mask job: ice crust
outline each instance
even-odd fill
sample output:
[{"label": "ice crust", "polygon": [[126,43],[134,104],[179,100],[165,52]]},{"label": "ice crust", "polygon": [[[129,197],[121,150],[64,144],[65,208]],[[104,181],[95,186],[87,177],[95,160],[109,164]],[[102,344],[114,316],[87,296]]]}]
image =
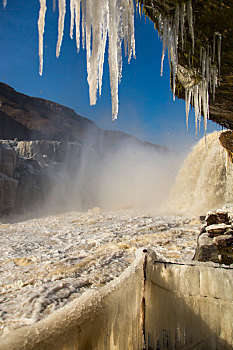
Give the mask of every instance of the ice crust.
[{"label": "ice crust", "polygon": [[[90,105],[95,105],[97,98],[97,90],[101,96],[104,56],[108,37],[108,45],[109,67],[110,80],[112,104],[112,116],[113,120],[117,118],[118,112],[118,86],[121,79],[122,69],[122,41],[124,41],[125,51],[128,57],[129,62],[133,53],[135,57],[134,19],[134,5],[133,0],[70,0],[70,37],[73,38],[74,27],[76,31],[76,40],[77,52],[80,48],[80,21],[82,24],[82,44],[86,49],[87,71],[87,79],[89,86]],[[46,0],[40,0],[40,13],[38,22],[39,34],[39,52],[40,66],[39,73],[42,74],[43,68],[43,41]],[[59,0],[58,38],[56,52],[56,56],[59,57],[61,48],[64,29],[64,23],[66,12],[66,0]]]},{"label": "ice crust", "polygon": [[34,323],[78,297],[86,291],[100,288],[121,274],[134,260],[138,253],[138,249],[146,248],[156,250],[156,254],[175,261],[190,261],[194,253],[196,238],[198,234],[200,222],[193,223],[188,219],[177,217],[160,217],[152,214],[122,210],[111,212],[102,211],[96,208],[87,212],[74,212],[35,219],[13,218],[11,223],[2,221],[0,225],[1,236],[0,241],[2,252],[0,259],[0,274],[1,278],[0,299],[0,316],[1,332],[6,333],[15,328]]}]

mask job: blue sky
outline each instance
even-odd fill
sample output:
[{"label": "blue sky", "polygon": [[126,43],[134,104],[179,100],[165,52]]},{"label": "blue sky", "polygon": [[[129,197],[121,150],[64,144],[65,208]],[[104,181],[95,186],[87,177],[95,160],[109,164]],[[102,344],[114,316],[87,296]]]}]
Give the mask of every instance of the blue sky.
[{"label": "blue sky", "polygon": [[[69,6],[67,6],[67,12],[65,24],[65,32],[60,56],[57,60],[55,53],[56,48],[58,11],[52,12],[52,1],[48,1],[44,40],[44,69],[43,76],[39,77],[38,42],[38,35],[37,24],[39,9],[39,0],[8,0],[7,9],[0,8],[0,81],[10,85],[20,92],[33,96],[52,100],[74,109],[77,113],[94,121],[102,128],[120,130],[130,133],[148,141],[170,147],[178,151],[187,150],[195,143],[194,118],[190,113],[189,132],[187,132],[185,122],[185,108],[184,101],[180,100],[173,101],[170,85],[170,71],[168,61],[166,56],[163,78],[160,76],[161,44],[152,22],[137,14],[135,20],[136,52],[136,60],[132,59],[130,65],[125,58],[123,64],[123,77],[119,89],[119,98],[120,104],[118,120],[113,124],[111,120],[111,103],[107,57],[106,52],[105,60],[102,95],[98,100],[96,106],[89,106],[89,102],[86,67],[85,51],[81,50],[76,54],[75,41],[69,38]],[[209,121],[208,126],[209,133],[219,128]],[[198,139],[203,135],[203,124],[202,127]]]}]

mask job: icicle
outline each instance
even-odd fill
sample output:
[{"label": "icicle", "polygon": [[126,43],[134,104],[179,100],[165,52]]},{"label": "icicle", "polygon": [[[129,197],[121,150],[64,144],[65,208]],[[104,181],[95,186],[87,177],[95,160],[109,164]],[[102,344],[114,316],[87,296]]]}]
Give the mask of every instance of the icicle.
[{"label": "icicle", "polygon": [[216,43],[216,36],[214,33],[213,44],[213,54],[212,59],[214,63],[215,61],[215,57]]},{"label": "icicle", "polygon": [[85,47],[85,30],[86,20],[85,16],[86,10],[86,2],[84,1],[81,2],[82,6],[82,46],[83,50]]},{"label": "icicle", "polygon": [[80,1],[82,0],[76,0],[75,3],[75,18],[76,34],[76,42],[77,52],[79,52],[80,46],[80,4],[81,6]]},{"label": "icicle", "polygon": [[203,51],[203,47],[201,47],[200,50],[200,67],[202,64],[202,57]]},{"label": "icicle", "polygon": [[60,54],[60,50],[62,42],[64,29],[64,24],[66,9],[66,0],[59,0],[59,12],[58,29],[58,38],[56,50],[56,55],[58,58]]},{"label": "icicle", "polygon": [[[195,117],[196,137],[197,135],[197,125],[199,120],[199,128],[200,130],[201,114],[203,111],[205,133],[206,133],[207,123],[209,116],[209,90],[213,92],[213,97],[215,94],[215,88],[217,85],[217,69],[215,64],[211,64],[215,56],[215,37],[214,38],[213,49],[209,46],[200,48],[200,61],[201,71],[191,69],[191,56],[194,52],[195,39],[194,34],[192,1],[188,0],[187,5],[185,3],[176,5],[174,17],[164,17],[158,12],[154,11],[154,15],[158,21],[159,32],[163,42],[161,61],[161,76],[163,73],[163,66],[166,49],[167,49],[168,57],[172,71],[172,86],[173,98],[175,97],[176,77],[177,73],[180,74],[181,82],[183,73],[179,72],[178,59],[179,26],[180,28],[180,37],[182,44],[182,49],[186,45],[185,28],[186,17],[192,42],[192,49],[189,51],[188,60],[190,72],[190,82],[184,81],[186,112],[186,118],[187,130],[188,128],[188,118],[191,103],[195,109]],[[214,34],[218,37],[218,64],[220,67],[221,47],[221,36],[218,32]],[[201,81],[197,83],[195,81],[201,74]]]},{"label": "icicle", "polygon": [[57,11],[56,10],[56,0],[53,0],[53,12]]},{"label": "icicle", "polygon": [[221,34],[218,33],[218,61],[219,73],[220,75],[221,61]]},{"label": "icicle", "polygon": [[184,47],[184,25],[185,21],[186,9],[186,5],[185,3],[181,5],[180,23],[181,27],[181,35],[182,47],[182,51]]},{"label": "icicle", "polygon": [[[135,58],[134,18],[134,5],[133,0],[86,0],[81,2],[81,0],[71,0],[70,5],[71,18],[70,29],[70,35],[73,39],[74,23],[75,20],[77,50],[79,50],[80,42],[80,6],[82,3],[82,43],[86,49],[87,71],[87,78],[89,86],[90,104],[92,105],[96,103],[98,88],[101,95],[104,57],[107,39],[107,35],[109,39],[109,67],[111,91],[112,103],[112,113],[113,119],[116,119],[118,112],[118,85],[121,79],[122,71],[122,51],[121,46],[122,40],[124,40],[125,52],[128,56],[128,61],[130,61],[132,54]],[[64,25],[64,18],[59,16],[60,22],[63,26],[58,33],[61,39]],[[61,10],[65,14],[65,7]]]},{"label": "icicle", "polygon": [[209,45],[207,49],[206,64],[206,81],[208,87],[210,80],[210,64],[209,49]]},{"label": "icicle", "polygon": [[206,72],[206,52],[203,48],[202,57],[202,81],[204,81]]},{"label": "icicle", "polygon": [[194,34],[193,21],[192,4],[191,0],[189,0],[187,6],[187,15],[189,27],[189,32],[191,36],[192,42],[192,53],[194,53],[194,44],[195,46],[194,38]]},{"label": "icicle", "polygon": [[186,88],[185,91],[185,98],[186,114],[186,126],[188,132],[188,121],[189,113],[190,105],[191,97],[192,93],[190,88]]},{"label": "icicle", "polygon": [[6,8],[7,4],[7,0],[3,0],[3,7]]},{"label": "icicle", "polygon": [[40,0],[40,7],[38,23],[39,42],[39,74],[42,75],[43,71],[43,39],[45,23],[46,6],[46,0]]},{"label": "icicle", "polygon": [[197,140],[197,122],[200,114],[199,105],[199,86],[196,84],[194,87],[194,94],[193,92],[194,97],[194,101],[195,115],[195,124],[196,138]]},{"label": "icicle", "polygon": [[217,69],[215,65],[213,68],[212,81],[213,87],[212,85],[213,93],[213,101],[215,98],[215,87],[216,87],[218,83],[217,76]]},{"label": "icicle", "polygon": [[101,95],[102,89],[102,82],[103,70],[104,60],[105,50],[107,38],[108,29],[109,21],[109,17],[108,4],[105,4],[105,8],[103,10],[105,14],[105,15],[102,28],[102,40],[100,53],[99,62],[99,96]]},{"label": "icicle", "polygon": [[71,15],[70,20],[70,36],[72,40],[73,38],[74,24],[75,22],[76,32],[76,42],[77,52],[79,52],[80,46],[80,1],[82,0],[70,0],[70,11]]},{"label": "icicle", "polygon": [[109,36],[112,40],[109,40],[109,60],[110,82],[111,88],[112,106],[113,110],[112,111],[112,118],[114,121],[117,117],[118,111],[118,82],[119,70],[118,61],[117,38],[117,24],[118,20],[117,15],[117,10],[116,12],[117,7],[116,0],[111,0],[109,4],[110,14],[109,23],[110,21],[109,30]]},{"label": "icicle", "polygon": [[75,0],[70,0],[70,38],[73,39],[74,21],[75,11]]}]

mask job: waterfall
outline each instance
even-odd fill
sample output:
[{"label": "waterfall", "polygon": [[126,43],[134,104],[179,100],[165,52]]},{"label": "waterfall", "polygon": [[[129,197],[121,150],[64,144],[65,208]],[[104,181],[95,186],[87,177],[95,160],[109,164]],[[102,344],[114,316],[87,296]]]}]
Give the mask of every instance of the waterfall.
[{"label": "waterfall", "polygon": [[169,207],[174,211],[184,213],[190,212],[196,214],[202,214],[209,210],[218,208],[229,202],[233,202],[233,168],[232,164],[227,170],[226,165],[226,153],[224,148],[220,145],[219,140],[220,132],[215,132],[207,136],[207,147],[205,143],[205,138],[202,138],[194,147],[192,151],[185,160],[182,166],[170,195],[170,200]]}]

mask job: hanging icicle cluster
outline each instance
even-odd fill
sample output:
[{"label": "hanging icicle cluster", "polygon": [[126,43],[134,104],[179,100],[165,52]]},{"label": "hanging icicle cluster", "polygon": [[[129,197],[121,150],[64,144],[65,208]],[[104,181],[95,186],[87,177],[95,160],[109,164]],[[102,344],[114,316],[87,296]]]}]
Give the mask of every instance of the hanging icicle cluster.
[{"label": "hanging icicle cluster", "polygon": [[[195,115],[196,135],[197,133],[197,122],[201,120],[201,114],[203,111],[204,121],[204,127],[206,132],[207,124],[207,120],[209,116],[209,89],[213,94],[213,99],[215,94],[215,88],[218,83],[217,77],[220,72],[221,42],[221,35],[217,32],[214,37],[213,47],[208,46],[205,48],[202,47],[200,53],[200,70],[195,70],[195,78],[190,84],[190,80],[187,85],[183,84],[185,88],[186,116],[186,122],[188,128],[188,118],[191,103],[194,107],[195,111]],[[189,61],[191,54],[194,54],[195,43],[192,1],[188,0],[187,3],[177,4],[173,17],[163,16],[155,9],[153,14],[157,19],[159,27],[159,34],[163,41],[163,45],[161,63],[161,76],[163,73],[163,65],[166,49],[168,53],[168,58],[171,64],[172,76],[172,84],[173,98],[175,101],[176,76],[182,75],[182,72],[178,71],[183,68],[179,65],[178,58],[178,43],[180,38],[183,49],[186,43],[186,26],[188,26],[188,31],[191,38],[192,44],[189,54]],[[186,75],[188,75],[188,70],[186,70]],[[217,51],[216,48],[216,39],[217,41]]]},{"label": "hanging icicle cluster", "polygon": [[[113,120],[117,118],[118,112],[118,86],[121,79],[122,67],[122,41],[124,40],[125,51],[128,55],[129,62],[133,53],[135,57],[134,19],[134,7],[133,0],[70,0],[70,11],[71,15],[70,26],[70,37],[73,38],[74,26],[76,29],[76,40],[77,52],[80,48],[80,36],[82,36],[82,46],[86,48],[87,71],[89,88],[90,104],[95,105],[97,98],[97,90],[101,96],[104,57],[107,40],[108,37],[108,50],[112,108],[112,116]],[[43,38],[45,22],[46,6],[46,0],[40,0],[40,10],[38,23],[39,39],[39,54],[40,66],[39,73],[42,74],[43,68]],[[59,56],[61,47],[64,29],[64,23],[66,11],[66,0],[59,0],[58,40],[57,41],[56,55]],[[55,8],[55,1],[52,6]]]},{"label": "hanging icicle cluster", "polygon": [[[118,86],[120,82],[122,73],[122,41],[124,41],[125,52],[128,56],[128,62],[135,53],[134,20],[134,7],[133,0],[70,0],[70,36],[73,40],[74,26],[76,30],[76,40],[77,52],[80,48],[80,37],[82,37],[82,47],[86,48],[87,76],[89,87],[90,104],[95,105],[97,98],[97,90],[101,96],[104,58],[107,40],[109,40],[108,51],[113,121],[118,117]],[[178,43],[180,38],[183,50],[186,43],[186,26],[192,42],[189,54],[189,67],[191,54],[194,54],[195,42],[194,32],[192,0],[181,4],[177,3],[174,16],[163,16],[154,8],[154,15],[158,22],[160,35],[163,41],[161,64],[161,76],[163,72],[163,64],[166,50],[167,50],[172,72],[172,85],[173,97],[175,101],[176,75],[185,88],[186,116],[187,129],[190,105],[194,105],[195,115],[196,135],[198,120],[200,125],[201,115],[203,111],[205,132],[207,127],[207,120],[209,116],[209,90],[215,97],[215,89],[218,84],[218,76],[221,64],[221,34],[215,33],[213,41],[213,46],[201,47],[200,52],[200,69],[192,70],[191,68],[187,69],[179,65],[178,58]],[[46,0],[40,0],[40,9],[38,22],[39,42],[39,72],[42,76],[43,68],[43,40],[45,24],[46,6]],[[58,37],[56,51],[56,56],[59,57],[62,43],[66,10],[66,0],[58,0],[59,13],[58,26]],[[188,84],[181,80],[182,75],[190,76]],[[56,10],[56,0],[53,0],[53,10]],[[3,7],[7,6],[7,0],[3,0]],[[140,4],[147,6],[144,0]],[[137,4],[140,13],[142,7]]]},{"label": "hanging icicle cluster", "polygon": [[[188,129],[188,118],[190,106],[191,102],[194,107],[195,113],[195,118],[196,138],[197,136],[197,126],[198,120],[200,126],[201,117],[201,113],[203,110],[204,124],[204,128],[206,133],[207,125],[207,120],[209,117],[209,90],[213,95],[213,100],[215,97],[215,89],[218,84],[218,79],[217,77],[220,72],[221,42],[221,36],[219,33],[215,33],[214,38],[213,45],[212,49],[208,44],[207,48],[201,47],[200,52],[200,71],[195,74],[201,74],[201,79],[196,83],[190,86],[185,87],[186,116],[186,123]],[[215,46],[216,38],[217,36],[218,43],[217,47],[218,47],[217,51],[218,68],[217,65],[215,55]]]}]

